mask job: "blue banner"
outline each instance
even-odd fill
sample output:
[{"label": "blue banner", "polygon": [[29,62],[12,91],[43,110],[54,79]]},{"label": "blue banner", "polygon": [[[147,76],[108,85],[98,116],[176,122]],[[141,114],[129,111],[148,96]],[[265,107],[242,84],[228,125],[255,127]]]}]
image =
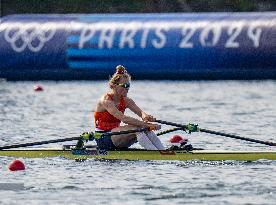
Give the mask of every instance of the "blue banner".
[{"label": "blue banner", "polygon": [[114,72],[116,65],[120,64],[125,66],[134,78],[145,79],[259,79],[276,78],[276,12],[265,12],[263,13],[198,13],[176,14],[117,14],[85,15],[13,15],[2,18],[0,26],[0,78],[28,80],[29,79],[105,79]]}]

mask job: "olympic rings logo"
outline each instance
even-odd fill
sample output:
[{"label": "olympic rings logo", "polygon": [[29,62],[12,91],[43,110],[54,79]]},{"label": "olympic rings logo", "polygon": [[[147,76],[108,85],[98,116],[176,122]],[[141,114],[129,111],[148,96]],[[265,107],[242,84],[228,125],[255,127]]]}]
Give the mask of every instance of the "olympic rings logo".
[{"label": "olympic rings logo", "polygon": [[24,24],[8,26],[5,30],[4,37],[7,42],[9,42],[13,50],[17,52],[21,52],[25,50],[27,47],[30,51],[34,52],[37,52],[41,50],[44,46],[46,42],[50,40],[54,35],[56,31],[52,26],[50,30],[49,28],[50,26],[46,24],[42,25],[41,25],[37,23],[34,23],[30,24]]}]

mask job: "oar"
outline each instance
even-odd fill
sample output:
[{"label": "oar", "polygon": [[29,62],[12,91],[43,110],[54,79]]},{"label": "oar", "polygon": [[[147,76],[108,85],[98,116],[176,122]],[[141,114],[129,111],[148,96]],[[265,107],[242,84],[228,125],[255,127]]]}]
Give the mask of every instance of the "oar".
[{"label": "oar", "polygon": [[[91,140],[91,142],[94,138],[94,134],[93,133],[89,133],[91,134],[90,139],[81,135],[82,136],[76,137],[67,138],[59,139],[49,140],[45,141],[33,142],[21,144],[17,144],[4,146],[0,147],[0,150],[7,149],[23,147],[38,145],[47,144],[53,143],[62,142],[70,141],[83,139],[86,140]],[[116,132],[102,133],[101,132],[100,136],[109,136],[113,135],[128,134],[137,132],[141,132],[148,131],[148,128],[138,128],[140,129],[129,130]]]},{"label": "oar", "polygon": [[[250,138],[242,137],[237,135],[224,133],[210,130],[207,129],[197,128],[196,132],[197,131],[198,131],[206,133],[218,135],[230,138],[232,138],[247,141],[248,141],[261,144],[272,146],[276,146],[276,143],[268,141],[264,141]],[[159,123],[173,126],[178,127],[180,127],[184,129],[187,129],[189,125],[185,125],[172,122],[165,121],[161,120],[155,120],[155,122]]]},{"label": "oar", "polygon": [[157,136],[159,136],[169,133],[179,130],[183,130],[183,128],[181,127],[178,127],[174,128],[162,131],[158,133],[157,132]]}]

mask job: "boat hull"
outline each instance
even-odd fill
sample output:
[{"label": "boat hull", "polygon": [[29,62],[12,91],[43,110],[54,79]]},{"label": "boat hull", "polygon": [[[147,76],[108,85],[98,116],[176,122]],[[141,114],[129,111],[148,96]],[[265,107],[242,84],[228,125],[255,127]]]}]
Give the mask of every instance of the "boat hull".
[{"label": "boat hull", "polygon": [[185,151],[157,151],[137,150],[115,151],[100,151],[96,149],[86,150],[73,150],[51,149],[19,149],[15,150],[0,150],[0,156],[14,157],[21,158],[35,158],[58,157],[64,157],[70,159],[81,159],[94,158],[101,159],[124,160],[176,160],[181,161],[192,160],[215,161],[226,160],[253,161],[263,159],[272,160],[276,160],[276,151],[227,151],[207,150]]}]

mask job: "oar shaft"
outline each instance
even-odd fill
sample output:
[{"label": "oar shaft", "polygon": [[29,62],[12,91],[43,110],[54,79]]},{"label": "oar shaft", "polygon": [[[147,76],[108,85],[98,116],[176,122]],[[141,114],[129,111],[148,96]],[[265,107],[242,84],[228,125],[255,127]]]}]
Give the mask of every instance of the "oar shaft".
[{"label": "oar shaft", "polygon": [[[76,140],[83,139],[80,137],[70,137],[72,138],[67,138],[59,139],[49,140],[45,141],[35,142],[20,144],[9,145],[0,147],[0,150],[7,149],[17,148],[22,147],[32,146],[46,144],[61,142],[71,141]],[[128,134],[132,133],[148,131],[150,129],[146,128],[137,128],[139,129],[130,130],[115,132],[103,133],[102,136],[108,136],[115,135]]]},{"label": "oar shaft", "polygon": [[24,147],[38,145],[47,144],[61,142],[70,141],[77,140],[81,137],[70,137],[72,138],[67,138],[59,139],[51,140],[36,142],[27,143],[21,144],[17,144],[11,145],[0,147],[0,150],[7,149],[15,148]]},{"label": "oar shaft", "polygon": [[162,131],[156,134],[158,136],[173,132],[179,130],[183,130],[183,128],[179,127],[175,128],[169,129],[168,130]]},{"label": "oar shaft", "polygon": [[200,129],[200,132],[204,132],[206,133],[218,135],[226,137],[231,138],[247,141],[253,142],[256,143],[263,144],[271,146],[276,146],[276,143],[272,142],[259,140],[250,138],[243,137],[236,135],[224,133],[210,130],[206,129]]},{"label": "oar shaft", "polygon": [[172,126],[184,128],[187,128],[187,126],[182,124],[171,122],[160,120],[155,120],[155,122],[162,124],[171,125]]},{"label": "oar shaft", "polygon": [[[204,132],[206,133],[218,135],[230,138],[239,139],[241,140],[253,142],[266,145],[272,146],[276,146],[276,143],[268,141],[264,141],[250,138],[243,137],[236,135],[224,133],[210,130],[200,128],[199,130],[200,132]],[[168,125],[174,126],[176,127],[187,128],[187,126],[182,124],[171,122],[160,120],[155,120],[155,122]]]}]

